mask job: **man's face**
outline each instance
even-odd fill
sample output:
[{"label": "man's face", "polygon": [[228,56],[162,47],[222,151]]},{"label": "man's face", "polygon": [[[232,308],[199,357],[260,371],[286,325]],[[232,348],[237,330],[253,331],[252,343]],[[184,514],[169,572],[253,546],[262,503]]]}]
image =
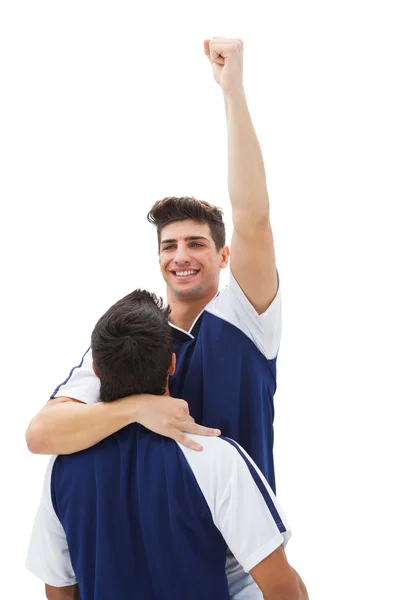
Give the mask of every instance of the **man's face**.
[{"label": "man's face", "polygon": [[161,271],[169,292],[174,294],[178,298],[198,299],[217,292],[221,268],[225,268],[228,263],[229,251],[227,245],[217,252],[208,224],[189,220],[185,220],[168,224],[162,229],[160,238],[159,259]]}]

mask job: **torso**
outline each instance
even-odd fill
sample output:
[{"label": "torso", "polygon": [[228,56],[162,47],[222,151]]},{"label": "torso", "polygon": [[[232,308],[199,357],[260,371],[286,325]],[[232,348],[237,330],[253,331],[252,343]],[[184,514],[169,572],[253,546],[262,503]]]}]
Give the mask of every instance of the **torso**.
[{"label": "torso", "polygon": [[182,398],[188,402],[191,416],[200,424],[221,429],[223,435],[234,439],[250,454],[266,477],[273,490],[275,490],[275,480],[273,460],[273,427],[274,413],[273,398],[276,386],[276,357],[268,359],[249,336],[251,329],[246,333],[242,330],[240,319],[244,322],[247,316],[239,313],[236,325],[226,320],[230,315],[225,313],[225,305],[230,303],[230,297],[222,298],[217,296],[197,319],[189,332],[185,332],[171,324],[177,361],[177,368],[174,376],[170,378],[169,387],[172,396]]}]

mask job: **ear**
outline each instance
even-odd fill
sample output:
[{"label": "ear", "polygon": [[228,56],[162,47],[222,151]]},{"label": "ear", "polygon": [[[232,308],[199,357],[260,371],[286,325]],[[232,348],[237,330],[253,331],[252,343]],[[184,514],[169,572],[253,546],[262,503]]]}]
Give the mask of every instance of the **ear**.
[{"label": "ear", "polygon": [[96,376],[96,377],[100,378],[97,370],[94,361],[92,361],[92,367],[93,371]]},{"label": "ear", "polygon": [[171,362],[170,366],[168,370],[168,375],[170,376],[174,375],[176,368],[176,355],[174,352],[171,357]]},{"label": "ear", "polygon": [[228,246],[224,246],[220,251],[220,268],[223,269],[227,267],[229,262],[230,251]]}]

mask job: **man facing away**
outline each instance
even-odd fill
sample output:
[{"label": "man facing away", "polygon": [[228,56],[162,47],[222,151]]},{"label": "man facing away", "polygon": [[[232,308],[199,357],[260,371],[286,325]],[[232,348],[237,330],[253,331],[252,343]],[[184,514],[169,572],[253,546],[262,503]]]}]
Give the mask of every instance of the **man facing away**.
[{"label": "man facing away", "polygon": [[[122,600],[133,597],[143,600],[256,600],[304,600],[308,598],[303,582],[288,563],[283,549],[290,536],[286,519],[267,481],[247,453],[235,442],[227,438],[204,438],[204,452],[196,452],[168,438],[156,434],[137,424],[127,426],[89,449],[66,456],[54,457],[50,462],[28,552],[27,567],[46,583],[47,599]],[[118,302],[101,317],[92,333],[93,368],[100,380],[100,399],[106,403],[137,393],[164,395],[163,401],[168,404],[168,376],[174,375],[175,361],[170,328],[162,301],[146,291],[137,290]],[[228,547],[239,564],[232,570],[228,582],[225,569]]]},{"label": "man facing away", "polygon": [[39,453],[66,454],[87,448],[129,424],[137,421],[151,430],[197,449],[202,447],[183,432],[215,436],[219,430],[241,444],[261,469],[273,489],[275,485],[273,458],[273,401],[276,385],[276,363],[281,331],[281,307],[269,210],[269,203],[262,155],[249,113],[243,86],[243,43],[235,39],[216,38],[205,41],[204,50],[212,65],[214,77],[222,89],[226,111],[228,138],[228,184],[234,227],[230,256],[230,283],[218,293],[220,271],[228,266],[229,250],[225,243],[225,229],[220,211],[206,203],[187,198],[168,198],[155,204],[148,217],[157,228],[160,268],[167,287],[167,300],[171,308],[170,323],[173,333],[178,366],[170,382],[171,401],[165,403],[157,396],[134,395],[108,405],[99,401],[99,383],[92,370],[92,358],[90,349],[65,382],[57,387],[50,400],[29,426],[26,438],[31,451]]}]

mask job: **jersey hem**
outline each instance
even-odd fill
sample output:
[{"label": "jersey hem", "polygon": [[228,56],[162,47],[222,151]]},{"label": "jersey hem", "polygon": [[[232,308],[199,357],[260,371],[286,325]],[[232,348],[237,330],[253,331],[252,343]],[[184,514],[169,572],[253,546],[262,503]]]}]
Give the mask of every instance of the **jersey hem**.
[{"label": "jersey hem", "polygon": [[51,586],[56,587],[64,587],[78,584],[76,578],[72,579],[64,580],[55,580],[51,578],[46,577],[39,573],[35,568],[30,565],[29,561],[26,561],[25,566],[31,573],[44,583]]},{"label": "jersey hem", "polygon": [[[265,545],[253,552],[251,556],[245,561],[241,563],[244,570],[247,573],[263,560],[267,557],[284,543],[284,537],[280,534],[276,536]],[[238,561],[239,563],[242,561]]]}]

